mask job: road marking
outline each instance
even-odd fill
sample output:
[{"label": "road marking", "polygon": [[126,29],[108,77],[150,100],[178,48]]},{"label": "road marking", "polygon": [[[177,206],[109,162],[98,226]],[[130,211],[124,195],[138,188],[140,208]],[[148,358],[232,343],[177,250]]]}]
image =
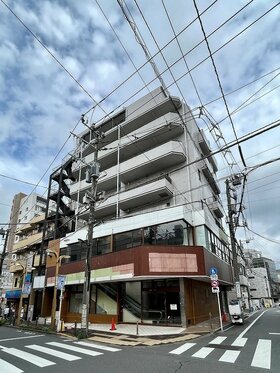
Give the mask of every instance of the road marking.
[{"label": "road marking", "polygon": [[201,349],[191,356],[204,359],[206,357],[214,350],[214,348],[206,347],[202,347]]},{"label": "road marking", "polygon": [[251,324],[242,332],[240,334],[237,338],[238,339],[243,337],[247,332],[254,324],[266,311],[263,311]]},{"label": "road marking", "polygon": [[57,364],[53,362],[46,359],[42,358],[30,353],[14,348],[6,348],[2,351],[27,361],[31,363],[40,367],[45,367],[48,366]]},{"label": "road marking", "polygon": [[69,345],[57,342],[47,342],[48,345],[50,345],[73,351],[85,354],[92,356],[102,355],[104,353],[89,350],[82,348],[71,345]]},{"label": "road marking", "polygon": [[248,339],[249,338],[241,338],[243,337],[239,338],[239,336],[232,344],[232,346],[243,347],[244,347],[244,346],[246,343]]},{"label": "road marking", "polygon": [[267,369],[270,369],[271,363],[271,340],[259,339],[251,365],[251,366],[256,367]]},{"label": "road marking", "polygon": [[272,332],[268,334],[275,335],[280,335],[280,333],[275,333]]},{"label": "road marking", "polygon": [[186,351],[195,345],[197,344],[195,343],[186,343],[181,346],[169,352],[169,353],[179,355]]},{"label": "road marking", "polygon": [[40,352],[41,352],[55,356],[68,361],[72,361],[76,360],[81,359],[80,357],[63,352],[58,351],[53,349],[42,346],[36,345],[28,345],[24,347],[26,347]]},{"label": "road marking", "polygon": [[219,361],[231,363],[235,363],[236,360],[240,353],[240,351],[232,350],[226,350],[224,354],[223,354],[219,360]]},{"label": "road marking", "polygon": [[111,347],[107,346],[100,345],[92,343],[89,343],[80,341],[78,342],[74,342],[74,343],[85,346],[92,348],[95,348],[107,351],[114,352],[121,351],[121,349]]},{"label": "road marking", "polygon": [[220,344],[228,337],[224,337],[218,336],[220,337],[217,337],[213,340],[210,342],[208,343],[211,344]]},{"label": "road marking", "polygon": [[0,361],[1,371],[7,373],[23,373],[24,371],[7,362],[4,360],[0,359]]},{"label": "road marking", "polygon": [[13,338],[1,339],[0,342],[7,341],[15,340],[24,339],[33,338],[45,336],[46,335],[31,335],[33,336],[18,337]]}]

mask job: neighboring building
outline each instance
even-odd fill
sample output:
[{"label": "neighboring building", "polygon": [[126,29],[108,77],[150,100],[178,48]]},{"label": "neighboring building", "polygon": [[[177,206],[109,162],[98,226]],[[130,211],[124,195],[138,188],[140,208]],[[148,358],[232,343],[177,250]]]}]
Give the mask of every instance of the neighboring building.
[{"label": "neighboring building", "polygon": [[[232,287],[232,256],[222,224],[223,210],[219,199],[220,190],[216,179],[217,165],[204,134],[197,126],[189,108],[176,97],[168,96],[159,88],[125,108],[111,118],[95,126],[106,135],[98,155],[101,171],[98,181],[98,192],[102,193],[103,200],[96,204],[95,213],[96,224],[93,235],[93,250],[90,262],[91,274],[90,318],[91,322],[111,322],[112,317],[119,322],[139,321],[153,323],[174,323],[184,325],[195,324],[209,318],[209,314],[218,315],[216,294],[211,291],[209,272],[211,267],[217,268],[220,285],[222,306],[226,308],[226,287]],[[54,241],[53,248],[59,255],[68,255],[72,258],[61,266],[60,273],[66,275],[66,283],[62,314],[64,321],[79,321],[81,315],[85,260],[87,233],[88,209],[84,206],[90,186],[86,181],[87,164],[92,164],[94,159],[93,148],[90,143],[94,137],[94,131],[87,130],[81,134],[76,153],[84,159],[73,163],[70,189],[64,188],[66,195],[76,202],[76,213],[79,217],[76,230],[60,240]],[[49,316],[54,284],[55,264],[47,260],[46,285],[42,316]],[[56,180],[68,177],[62,167],[61,176],[55,175]]]},{"label": "neighboring building", "polygon": [[24,236],[24,232],[28,232],[30,228],[29,222],[35,217],[45,212],[47,202],[46,199],[41,197],[34,193],[27,196],[23,193],[19,193],[14,196],[11,210],[9,224],[9,232],[3,264],[1,276],[1,280],[2,296],[5,297],[7,302],[13,302],[17,303],[21,293],[20,286],[20,282],[14,274],[19,271],[13,271],[11,269],[20,257],[18,251],[19,247],[24,247],[24,251],[30,248],[28,246],[29,242],[27,238],[22,245],[22,240]]},{"label": "neighboring building", "polygon": [[244,254],[248,260],[249,268],[247,272],[250,285],[250,293],[253,304],[260,306],[272,306],[279,298],[279,286],[275,262],[269,258],[263,257],[261,251],[247,249],[244,252]]}]

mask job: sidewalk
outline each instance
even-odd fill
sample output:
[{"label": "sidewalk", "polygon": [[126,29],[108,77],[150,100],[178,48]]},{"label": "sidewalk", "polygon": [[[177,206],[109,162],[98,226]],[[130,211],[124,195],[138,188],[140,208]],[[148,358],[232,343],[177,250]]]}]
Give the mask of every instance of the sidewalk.
[{"label": "sidewalk", "polygon": [[[127,346],[131,346],[144,345],[149,346],[184,341],[197,338],[203,334],[214,332],[216,330],[220,327],[219,319],[212,319],[214,320],[204,322],[187,328],[183,328],[178,326],[163,326],[140,324],[119,324],[115,325],[116,329],[111,331],[113,325],[107,324],[89,324],[89,335],[88,340],[102,343]],[[66,323],[64,326],[66,331],[73,330],[74,325]],[[77,331],[81,328],[81,324],[77,324]],[[227,321],[224,325],[228,324]]]}]

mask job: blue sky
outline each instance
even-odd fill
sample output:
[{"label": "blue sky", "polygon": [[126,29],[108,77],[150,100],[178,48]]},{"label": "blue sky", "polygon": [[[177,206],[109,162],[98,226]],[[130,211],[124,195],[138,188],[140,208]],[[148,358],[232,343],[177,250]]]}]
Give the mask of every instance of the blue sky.
[{"label": "blue sky", "polygon": [[[5,6],[0,2],[0,98],[0,174],[34,183],[38,182],[80,118],[81,114],[94,105],[92,100],[42,47]],[[130,97],[140,90],[134,99],[146,93],[159,85],[159,80],[154,80],[154,74],[132,32],[120,10],[116,0],[68,0],[17,1],[7,0],[7,4],[38,37],[97,102],[109,95],[92,114],[92,120],[96,121],[125,102],[131,102]],[[164,47],[174,36],[164,9],[164,4],[176,33],[182,33],[177,37],[184,54],[191,50],[186,59],[203,104],[222,96],[209,58],[197,66],[209,54],[205,42],[194,48],[204,38],[198,21],[181,32],[196,16],[193,0],[135,1],[130,0],[126,3],[152,55],[157,54],[154,59],[161,73],[166,70],[165,58],[169,65],[173,64],[172,73],[178,80],[179,91],[169,70],[165,71],[162,76],[171,94],[182,96],[192,109],[201,105],[189,76],[176,40]],[[279,61],[280,9],[279,5],[213,56],[225,94],[280,67]],[[251,229],[264,236],[280,241],[278,224],[279,218],[279,161],[252,172],[248,178],[248,188],[245,197],[247,223]],[[243,136],[279,118],[279,77],[275,77],[280,70],[226,97],[231,112],[274,77],[271,81],[254,99],[274,88],[276,89],[249,105],[232,116],[237,136]],[[256,0],[252,2],[238,1],[229,2],[219,0],[201,17],[207,36],[248,2],[248,7],[208,38],[211,51],[215,51],[244,28],[271,8],[277,1]],[[248,166],[253,166],[279,156],[280,131],[278,127],[241,145]],[[1,223],[8,221],[9,209],[14,194],[22,191],[29,194],[33,187],[0,176],[0,209]],[[260,249],[275,260],[280,261],[278,245],[252,235],[251,248]],[[221,99],[205,107],[218,122],[227,115],[224,103]],[[70,138],[50,170],[39,184],[47,186],[48,175],[74,147],[74,141]],[[221,129],[226,142],[232,141],[235,137],[229,119],[221,122]],[[222,178],[229,175],[230,170],[222,156],[217,156],[221,170],[217,177]],[[197,0],[199,11],[206,9],[213,1]],[[144,65],[140,72],[121,85],[135,70],[134,65],[138,68]],[[242,169],[237,149],[233,148],[234,157]],[[209,132],[203,121],[198,120],[199,126]],[[245,238],[244,232],[239,228],[240,238]],[[76,129],[76,134],[83,129],[80,124]],[[38,187],[37,192],[41,195],[45,190]],[[149,25],[156,42],[151,35],[145,21]],[[217,147],[210,135],[213,149]],[[162,49],[163,57],[158,51],[158,46]],[[139,8],[145,16],[143,20]],[[235,166],[234,173],[239,169]],[[119,85],[115,92],[110,94]]]}]

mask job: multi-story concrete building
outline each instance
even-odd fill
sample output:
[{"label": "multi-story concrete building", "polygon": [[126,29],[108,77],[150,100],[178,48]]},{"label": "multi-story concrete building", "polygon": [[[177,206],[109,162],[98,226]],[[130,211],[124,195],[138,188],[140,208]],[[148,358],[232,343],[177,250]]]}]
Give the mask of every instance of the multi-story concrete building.
[{"label": "multi-story concrete building", "polygon": [[[112,316],[118,321],[127,322],[139,320],[143,322],[193,324],[209,318],[209,313],[217,314],[217,297],[211,290],[209,271],[211,267],[217,268],[220,285],[222,305],[226,303],[226,287],[232,285],[232,257],[227,238],[222,226],[223,208],[219,200],[220,189],[216,179],[217,165],[204,133],[198,128],[190,110],[179,98],[169,96],[159,88],[128,106],[109,119],[95,125],[94,131],[87,130],[81,134],[75,154],[83,159],[72,164],[72,175],[76,180],[69,185],[71,199],[76,202],[76,213],[80,224],[76,226],[76,231],[68,234],[53,246],[58,255],[69,255],[68,263],[62,264],[60,273],[65,275],[65,294],[62,311],[64,321],[79,321],[81,314],[86,250],[88,210],[84,205],[90,185],[86,181],[86,170],[94,159],[93,142],[96,128],[104,133],[105,137],[98,153],[101,172],[96,186],[103,198],[95,207],[95,227],[93,233],[93,249],[90,262],[91,276],[90,321],[111,321]],[[53,294],[55,266],[47,264],[44,304],[50,304]],[[45,315],[50,314],[48,308],[43,306]]]},{"label": "multi-story concrete building", "polygon": [[262,256],[262,252],[257,250],[252,250],[246,249],[244,253],[249,265],[247,272],[250,285],[250,293],[253,304],[258,307],[263,306],[272,306],[279,298],[279,287],[277,275],[275,262],[268,258]]},{"label": "multi-story concrete building", "polygon": [[14,197],[10,215],[9,228],[9,232],[1,276],[2,294],[6,302],[10,302],[17,303],[21,293],[21,289],[20,287],[22,275],[22,267],[19,266],[15,267],[15,264],[26,260],[26,254],[30,248],[33,251],[32,245],[33,241],[29,239],[30,231],[33,232],[34,228],[33,221],[36,217],[46,210],[46,199],[43,198],[34,193],[28,196],[23,193],[17,193]]}]

